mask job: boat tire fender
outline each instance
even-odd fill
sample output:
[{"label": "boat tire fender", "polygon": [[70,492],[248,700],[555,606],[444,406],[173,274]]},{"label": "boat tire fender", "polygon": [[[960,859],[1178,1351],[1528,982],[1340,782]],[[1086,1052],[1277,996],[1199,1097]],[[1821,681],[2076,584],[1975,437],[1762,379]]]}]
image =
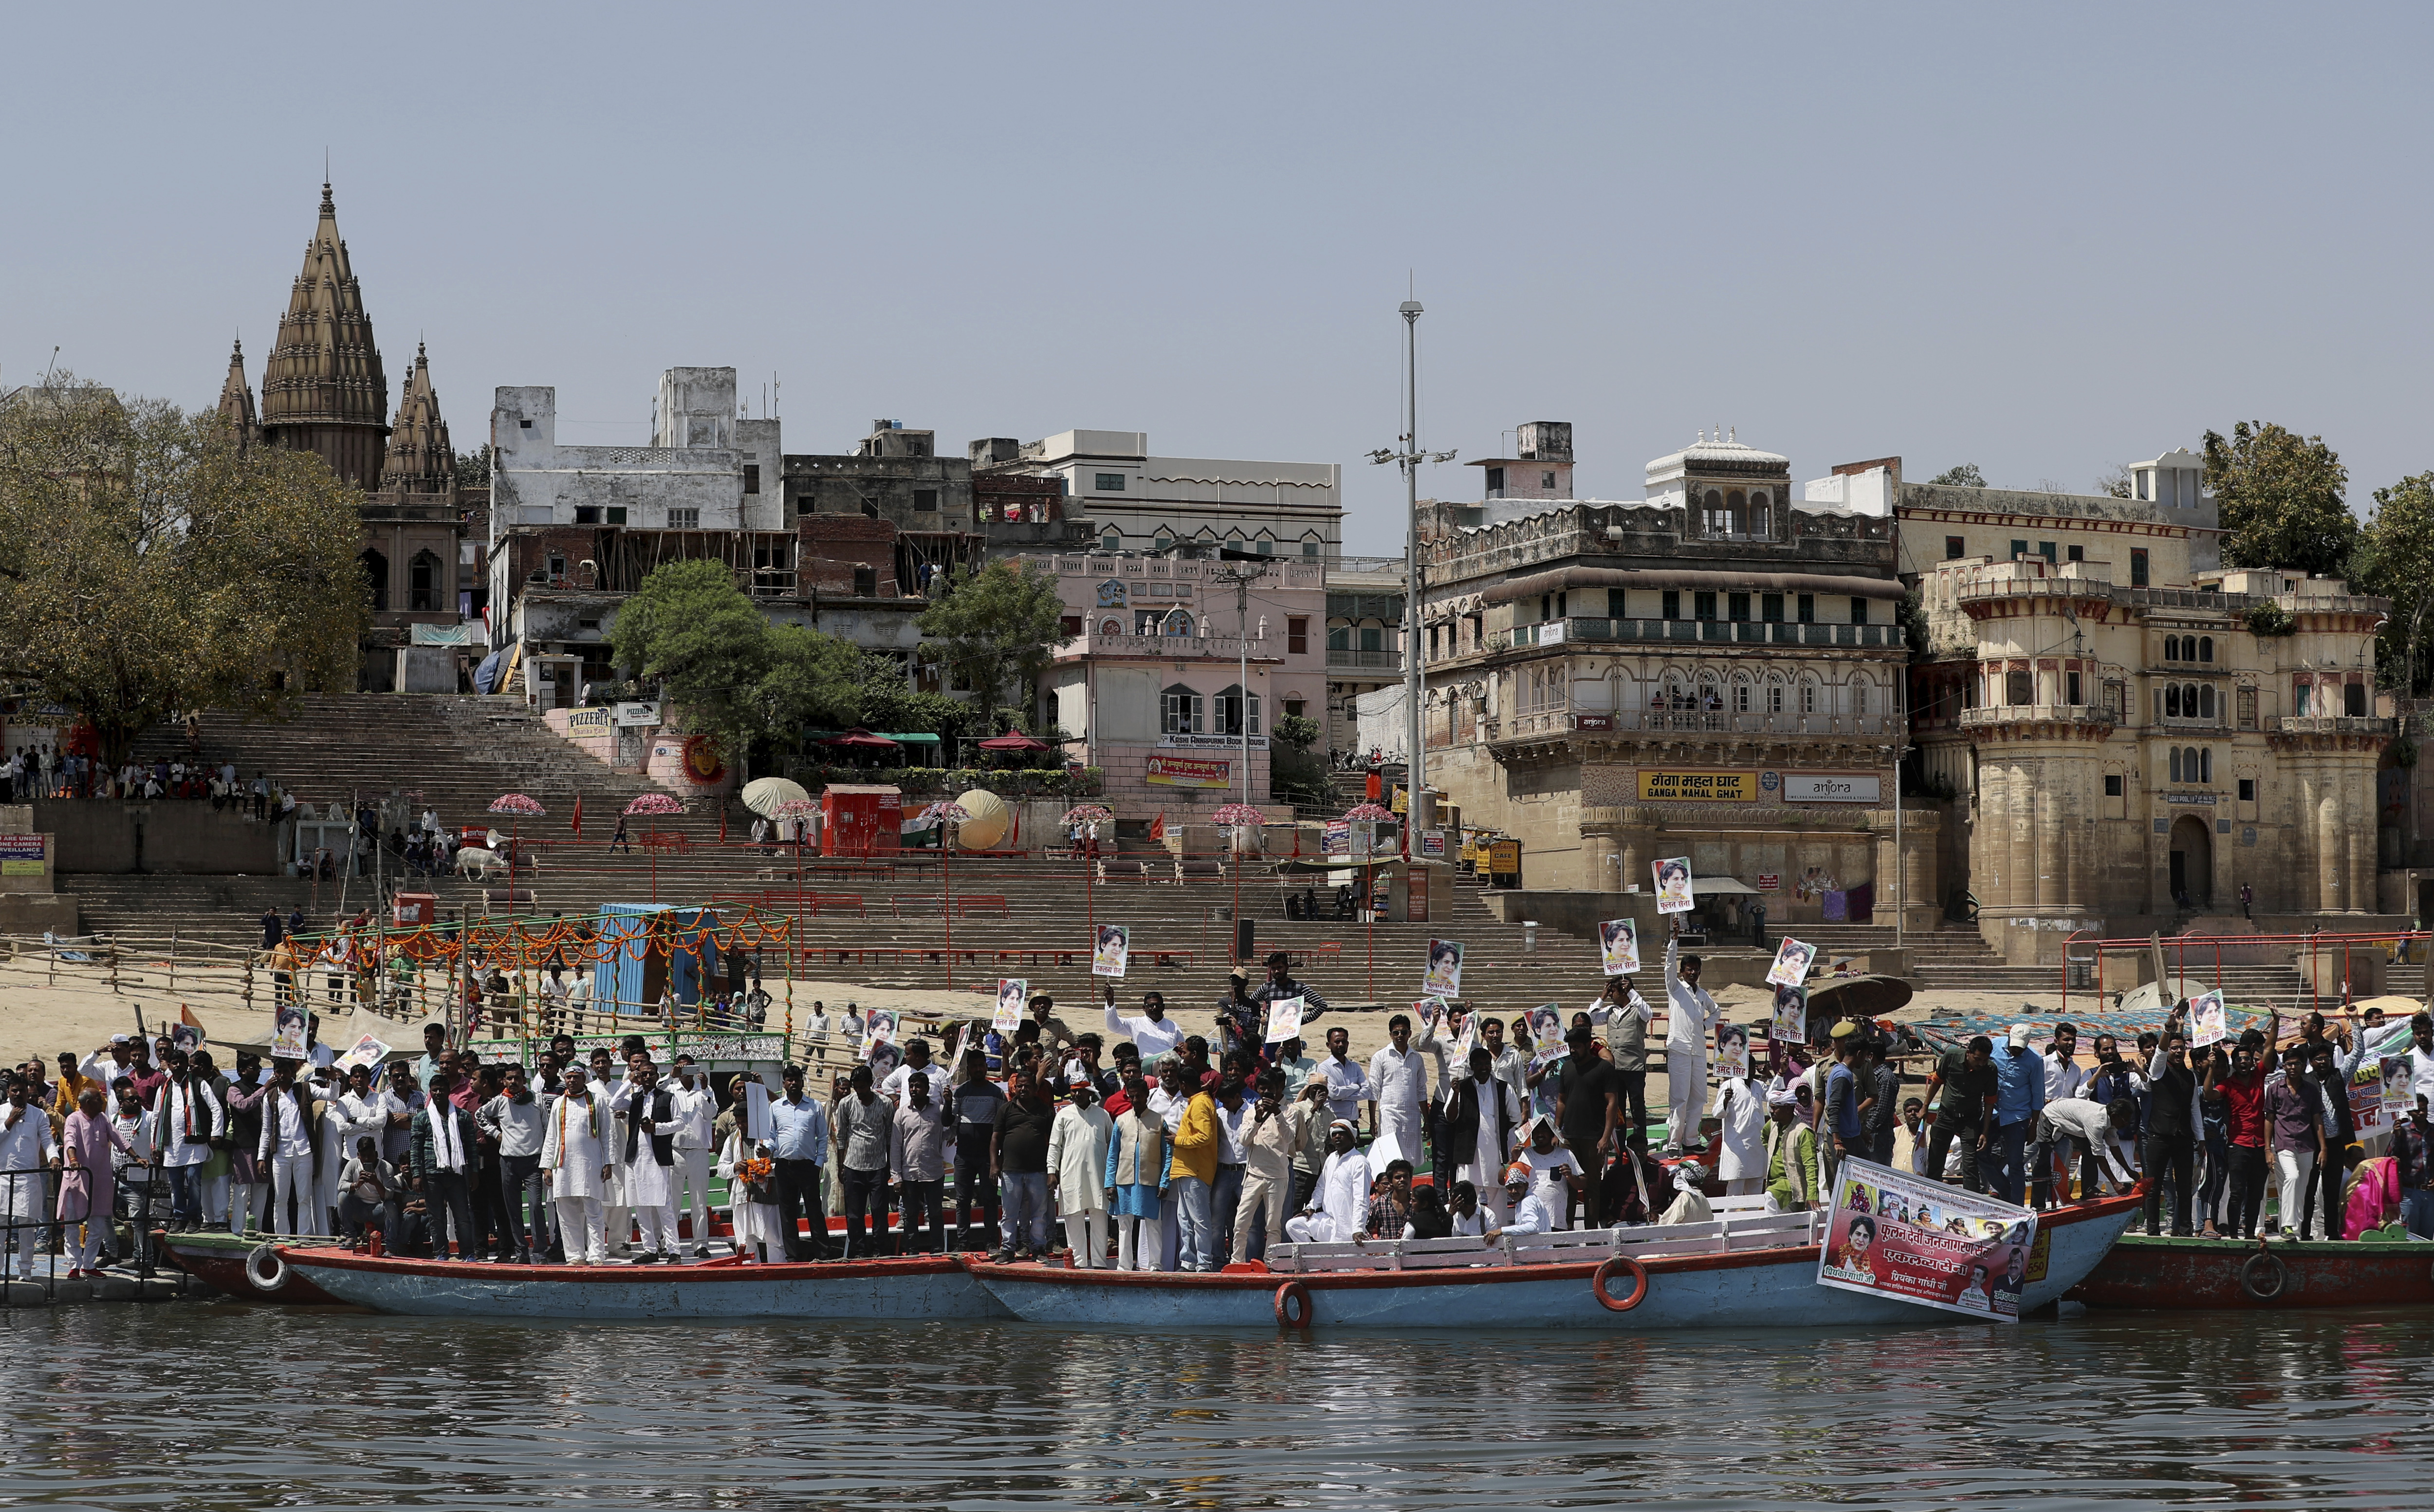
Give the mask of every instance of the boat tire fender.
[{"label": "boat tire fender", "polygon": [[2254,1300],[2271,1301],[2282,1295],[2288,1283],[2288,1266],[2281,1258],[2260,1248],[2241,1264],[2237,1276],[2242,1292]]},{"label": "boat tire fender", "polygon": [[[264,1243],[249,1252],[244,1268],[247,1279],[255,1289],[266,1293],[274,1293],[283,1288],[289,1275],[289,1267],[273,1244]],[[268,1265],[267,1270],[263,1265],[266,1258]]]},{"label": "boat tire fender", "polygon": [[[1598,1301],[1606,1309],[1617,1312],[1628,1312],[1637,1307],[1647,1298],[1650,1283],[1648,1273],[1644,1266],[1635,1258],[1618,1255],[1608,1259],[1599,1266],[1592,1279],[1592,1288]],[[1618,1275],[1629,1275],[1633,1284],[1628,1295],[1619,1300],[1609,1290],[1609,1282]]]},{"label": "boat tire fender", "polygon": [[1307,1287],[1298,1281],[1287,1281],[1277,1286],[1274,1299],[1275,1316],[1280,1327],[1306,1331],[1311,1324],[1311,1300]]}]

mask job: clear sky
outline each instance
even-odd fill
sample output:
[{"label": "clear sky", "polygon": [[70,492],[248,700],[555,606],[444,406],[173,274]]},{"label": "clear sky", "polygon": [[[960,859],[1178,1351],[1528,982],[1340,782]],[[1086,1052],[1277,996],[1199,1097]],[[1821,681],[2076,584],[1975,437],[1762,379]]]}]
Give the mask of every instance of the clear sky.
[{"label": "clear sky", "polygon": [[[1146,431],[1161,453],[1344,463],[1350,551],[1399,551],[1399,485],[1361,458],[1398,431],[1400,325],[1408,280],[1422,302],[1423,441],[1483,457],[1522,419],[1573,421],[1583,494],[1637,499],[1643,463],[1722,423],[1814,478],[1838,462],[1899,453],[1911,478],[1974,460],[1997,484],[2089,489],[2103,471],[2254,417],[2325,435],[2353,467],[2352,498],[2434,463],[2428,431],[2428,9],[2373,6],[1546,6],[164,7],[11,8],[0,195],[0,384],[26,382],[51,361],[120,388],[208,405],[241,331],[254,381],[313,225],[327,146],[340,217],[396,396],[420,335],[458,447],[483,440],[493,384],[556,383],[565,439],[639,444],[662,366],[734,365],[752,401],[775,373],[789,451],[845,451],[879,416],[936,431],[942,447],[1083,427]],[[1476,498],[1475,469],[1434,468],[1427,491]]]}]

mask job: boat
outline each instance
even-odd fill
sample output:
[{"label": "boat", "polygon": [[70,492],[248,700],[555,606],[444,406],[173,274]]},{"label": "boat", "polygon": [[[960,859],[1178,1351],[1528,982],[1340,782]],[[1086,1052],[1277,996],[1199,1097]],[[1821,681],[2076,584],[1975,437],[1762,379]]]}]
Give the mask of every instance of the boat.
[{"label": "boat", "polygon": [[2434,1243],[2400,1241],[2253,1241],[2132,1234],[2123,1237],[2068,1297],[2093,1307],[2177,1310],[2353,1307],[2434,1302]]},{"label": "boat", "polygon": [[746,1264],[735,1258],[664,1265],[527,1266],[373,1255],[339,1248],[282,1244],[276,1255],[297,1278],[340,1301],[383,1313],[423,1316],[630,1320],[782,1317],[791,1318],[957,1319],[1010,1317],[1004,1307],[952,1255],[918,1255],[854,1261]]},{"label": "boat", "polygon": [[[337,1305],[337,1300],[274,1256],[280,1243],[259,1234],[241,1236],[218,1230],[170,1232],[155,1230],[153,1237],[166,1262],[230,1298],[291,1305]],[[283,1243],[300,1248],[314,1245],[313,1240],[290,1238]],[[334,1246],[340,1241],[326,1240],[319,1243]]]},{"label": "boat", "polygon": [[[1719,1217],[1705,1224],[1562,1232],[1498,1240],[1462,1239],[1277,1246],[1265,1261],[1200,1275],[1088,1269],[966,1255],[966,1267],[1017,1317],[1031,1322],[1138,1330],[1162,1328],[1374,1327],[1398,1330],[1551,1328],[1637,1332],[1701,1328],[1970,1322],[1972,1316],[1816,1284],[1824,1213]],[[2140,1211],[2143,1198],[2134,1195],[2073,1203],[2040,1215],[2035,1249],[2019,1303],[2023,1315],[2055,1302],[2087,1277]]]}]

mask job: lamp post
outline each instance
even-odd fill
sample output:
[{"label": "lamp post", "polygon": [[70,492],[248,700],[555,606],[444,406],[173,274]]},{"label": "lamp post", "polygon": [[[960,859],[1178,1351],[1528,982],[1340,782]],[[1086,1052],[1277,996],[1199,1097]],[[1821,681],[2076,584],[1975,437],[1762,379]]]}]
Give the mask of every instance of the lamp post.
[{"label": "lamp post", "polygon": [[1260,575],[1261,568],[1221,567],[1208,574],[1210,580],[1234,586],[1238,599],[1238,687],[1236,715],[1241,741],[1242,781],[1241,804],[1248,805],[1250,796],[1250,760],[1248,702],[1250,695],[1247,677],[1247,595],[1249,585]]},{"label": "lamp post", "polygon": [[1419,465],[1452,460],[1455,451],[1428,452],[1418,450],[1416,408],[1416,323],[1424,309],[1416,299],[1406,299],[1397,310],[1406,322],[1406,427],[1397,450],[1379,450],[1368,454],[1373,465],[1398,464],[1406,480],[1406,603],[1404,619],[1407,759],[1407,808],[1404,830],[1407,852],[1411,831],[1419,820],[1425,782],[1425,761],[1422,744],[1422,704],[1424,681],[1420,659],[1421,591],[1422,575],[1417,552],[1416,481]]}]

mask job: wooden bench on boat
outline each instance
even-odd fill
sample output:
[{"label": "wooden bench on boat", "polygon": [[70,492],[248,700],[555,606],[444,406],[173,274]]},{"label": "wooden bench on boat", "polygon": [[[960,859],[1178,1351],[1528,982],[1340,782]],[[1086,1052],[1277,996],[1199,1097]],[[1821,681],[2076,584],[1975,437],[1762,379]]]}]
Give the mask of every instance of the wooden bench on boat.
[{"label": "wooden bench on boat", "polygon": [[1442,1239],[1287,1244],[1270,1248],[1265,1260],[1271,1271],[1282,1273],[1360,1270],[1397,1271],[1454,1267],[1599,1263],[1615,1254],[1642,1258],[1815,1245],[1821,1241],[1826,1215],[1818,1213],[1767,1214],[1759,1207],[1719,1212],[1712,1221],[1698,1224],[1630,1226],[1616,1229]]}]

